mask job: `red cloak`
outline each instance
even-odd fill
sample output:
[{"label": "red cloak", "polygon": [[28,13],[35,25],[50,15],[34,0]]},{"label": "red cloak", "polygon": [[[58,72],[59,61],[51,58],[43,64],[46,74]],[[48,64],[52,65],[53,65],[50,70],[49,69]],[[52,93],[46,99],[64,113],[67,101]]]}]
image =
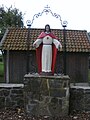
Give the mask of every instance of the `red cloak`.
[{"label": "red cloak", "polygon": [[[36,49],[36,55],[38,67],[38,73],[41,73],[42,71],[42,50],[43,44],[42,44],[37,48]],[[55,63],[56,63],[57,49],[56,47],[53,43],[52,45],[52,64],[51,71],[53,75],[54,73]],[[47,33],[43,32],[39,35],[38,39],[41,39],[48,35],[54,39],[57,39],[56,36],[55,37],[53,33],[45,34]]]}]

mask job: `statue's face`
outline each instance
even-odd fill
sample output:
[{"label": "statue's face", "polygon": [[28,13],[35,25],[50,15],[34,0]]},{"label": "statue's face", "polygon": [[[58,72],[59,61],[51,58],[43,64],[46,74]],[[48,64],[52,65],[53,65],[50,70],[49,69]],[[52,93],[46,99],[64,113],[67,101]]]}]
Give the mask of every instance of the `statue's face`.
[{"label": "statue's face", "polygon": [[50,30],[49,26],[46,26],[46,32],[49,32]]}]

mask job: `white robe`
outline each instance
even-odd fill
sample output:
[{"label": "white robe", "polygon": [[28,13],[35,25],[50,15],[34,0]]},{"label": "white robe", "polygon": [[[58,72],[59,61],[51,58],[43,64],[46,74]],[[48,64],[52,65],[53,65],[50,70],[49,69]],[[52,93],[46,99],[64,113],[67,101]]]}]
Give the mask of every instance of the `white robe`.
[{"label": "white robe", "polygon": [[54,39],[48,35],[46,36],[42,39],[37,39],[34,43],[33,45],[36,46],[37,49],[41,43],[43,43],[42,52],[42,72],[51,72],[52,58],[53,60],[52,55],[52,42],[56,47],[58,50],[59,46],[62,47],[62,46],[58,40]]}]

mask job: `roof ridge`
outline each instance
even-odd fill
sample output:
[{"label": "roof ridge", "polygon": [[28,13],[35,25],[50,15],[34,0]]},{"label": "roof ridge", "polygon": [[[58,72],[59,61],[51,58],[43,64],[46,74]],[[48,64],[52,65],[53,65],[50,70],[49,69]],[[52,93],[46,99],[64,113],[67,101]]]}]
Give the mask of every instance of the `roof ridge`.
[{"label": "roof ridge", "polygon": [[[17,27],[10,27],[7,29],[29,29],[25,27],[24,28],[18,27]],[[87,32],[87,30],[76,30],[70,29],[66,29],[66,31],[82,31]],[[44,28],[29,28],[32,30],[44,30]],[[63,30],[63,28],[61,29],[55,28],[51,28],[51,30]]]},{"label": "roof ridge", "polygon": [[[87,30],[78,30],[66,29],[68,31],[86,31],[87,33]],[[38,30],[36,29],[42,30],[45,28],[30,28],[32,29],[36,30],[34,29]],[[52,28],[50,29],[53,30],[64,30],[62,29],[54,28],[56,29]],[[28,29],[28,28],[27,27],[27,29]]]},{"label": "roof ridge", "polygon": [[8,27],[8,29],[27,29],[25,26],[24,28],[18,27]]}]

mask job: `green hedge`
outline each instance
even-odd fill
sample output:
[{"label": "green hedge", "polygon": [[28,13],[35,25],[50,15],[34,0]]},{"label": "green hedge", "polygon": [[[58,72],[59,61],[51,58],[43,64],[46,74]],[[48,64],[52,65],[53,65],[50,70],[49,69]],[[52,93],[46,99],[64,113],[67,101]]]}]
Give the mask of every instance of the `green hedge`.
[{"label": "green hedge", "polygon": [[3,62],[0,62],[0,76],[4,76],[4,66]]},{"label": "green hedge", "polygon": [[4,66],[3,62],[0,62],[0,83],[5,82],[4,79]]}]

